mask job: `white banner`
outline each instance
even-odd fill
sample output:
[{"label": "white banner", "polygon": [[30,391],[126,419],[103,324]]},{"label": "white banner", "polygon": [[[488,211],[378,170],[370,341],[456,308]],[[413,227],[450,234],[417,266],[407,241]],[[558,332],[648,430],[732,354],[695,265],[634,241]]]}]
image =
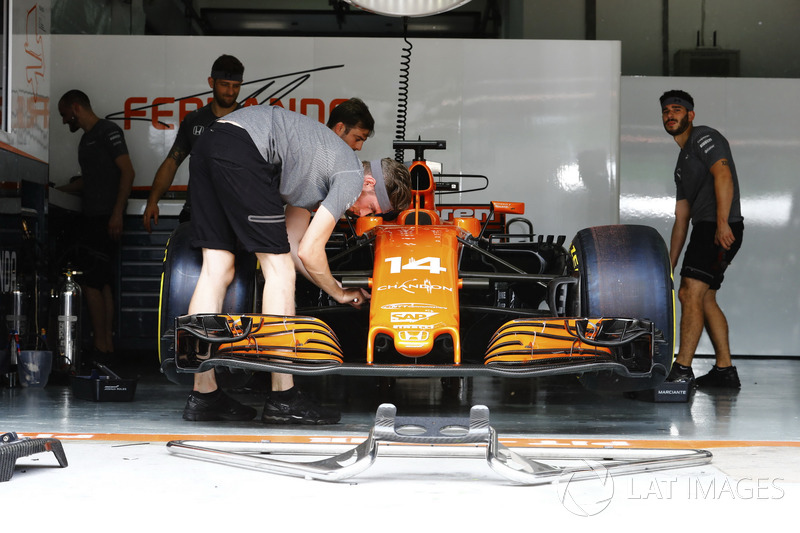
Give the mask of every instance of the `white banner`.
[{"label": "white banner", "polygon": [[[440,163],[447,174],[480,174],[489,177],[488,191],[450,196],[446,202],[524,201],[537,233],[565,234],[569,240],[581,227],[617,222],[619,118],[619,43],[579,41],[414,40],[410,51],[405,139],[446,140],[447,150],[426,152],[426,158]],[[336,101],[357,95],[367,103],[376,121],[376,132],[358,156],[365,160],[394,155],[402,63],[407,46],[402,39],[171,37],[137,36],[53,36],[53,78],[51,90],[54,102],[67,90],[77,88],[87,92],[98,115],[117,121],[123,128],[136,172],[135,187],[149,187],[175,136],[180,118],[211,98],[207,81],[213,61],[224,52],[238,57],[245,66],[245,80],[240,96],[246,104],[274,102],[324,121]],[[60,185],[79,172],[76,150],[80,134],[70,134],[52,105],[51,109],[50,180]],[[187,184],[188,164],[183,164],[173,185]],[[476,183],[464,181],[462,188],[471,188]]]}]

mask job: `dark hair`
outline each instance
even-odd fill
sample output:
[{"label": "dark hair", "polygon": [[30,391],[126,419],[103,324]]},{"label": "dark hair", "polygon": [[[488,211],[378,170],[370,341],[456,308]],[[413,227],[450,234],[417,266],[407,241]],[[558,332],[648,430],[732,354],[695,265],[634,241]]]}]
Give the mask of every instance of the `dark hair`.
[{"label": "dark hair", "polygon": [[215,60],[212,66],[212,78],[219,79],[229,79],[238,81],[242,79],[244,71],[244,66],[237,58],[231,55],[223,54]]},{"label": "dark hair", "polygon": [[689,103],[693,109],[694,105],[694,101],[692,97],[689,93],[682,90],[669,90],[664,93],[659,99],[662,107],[665,105],[665,101],[669,99],[676,99],[683,100]]},{"label": "dark hair", "polygon": [[77,89],[73,89],[66,92],[61,98],[59,102],[70,106],[74,104],[78,104],[82,107],[88,110],[92,109],[90,101],[88,97],[85,93]]},{"label": "dark hair", "polygon": [[343,123],[346,129],[345,134],[354,127],[358,127],[369,131],[370,137],[374,131],[374,120],[366,104],[360,98],[351,98],[336,106],[331,112],[326,125],[331,129],[338,123]]}]

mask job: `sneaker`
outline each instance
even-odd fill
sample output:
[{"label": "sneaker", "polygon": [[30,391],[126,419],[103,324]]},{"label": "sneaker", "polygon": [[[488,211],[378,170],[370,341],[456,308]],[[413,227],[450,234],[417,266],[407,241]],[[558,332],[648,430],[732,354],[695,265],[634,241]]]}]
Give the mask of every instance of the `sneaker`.
[{"label": "sneaker", "polygon": [[736,367],[732,366],[721,368],[713,365],[711,370],[705,375],[697,378],[696,383],[697,387],[722,388],[737,389],[742,388]]},{"label": "sneaker", "polygon": [[183,419],[190,421],[243,421],[252,420],[257,414],[256,409],[242,404],[230,397],[218,388],[214,393],[201,394],[194,391],[190,394],[183,412]]},{"label": "sneaker", "polygon": [[307,395],[295,387],[287,391],[271,392],[267,396],[261,419],[264,424],[307,424],[311,425],[336,424],[340,419],[340,412],[323,407]]},{"label": "sneaker", "polygon": [[668,382],[688,382],[692,385],[695,380],[695,378],[691,367],[682,365],[674,361],[670,372],[666,380]]}]

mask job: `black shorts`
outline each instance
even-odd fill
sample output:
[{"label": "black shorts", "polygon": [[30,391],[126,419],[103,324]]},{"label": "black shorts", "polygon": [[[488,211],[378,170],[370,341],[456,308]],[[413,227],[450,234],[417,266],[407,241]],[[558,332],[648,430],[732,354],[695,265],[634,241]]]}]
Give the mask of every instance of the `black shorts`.
[{"label": "black shorts", "polygon": [[77,278],[81,285],[96,289],[101,290],[107,285],[113,288],[115,286],[117,257],[118,256],[119,242],[112,239],[108,233],[109,216],[85,216],[80,218],[77,245],[77,255],[76,264],[77,268],[82,274]]},{"label": "black shorts", "polygon": [[192,246],[236,252],[238,239],[246,251],[278,254],[289,253],[289,247],[283,203],[279,191],[281,169],[280,165],[268,163],[259,152],[248,133],[243,128],[223,123],[212,126],[198,140],[192,152],[190,163],[190,184],[189,188],[191,204]]},{"label": "black shorts", "polygon": [[716,231],[716,223],[710,222],[697,222],[693,227],[684,257],[681,276],[698,280],[707,283],[711,290],[718,290],[724,278],[724,272],[734,258],[741,246],[744,226],[742,222],[730,224],[735,240],[730,249],[726,250],[722,247],[714,243]]}]

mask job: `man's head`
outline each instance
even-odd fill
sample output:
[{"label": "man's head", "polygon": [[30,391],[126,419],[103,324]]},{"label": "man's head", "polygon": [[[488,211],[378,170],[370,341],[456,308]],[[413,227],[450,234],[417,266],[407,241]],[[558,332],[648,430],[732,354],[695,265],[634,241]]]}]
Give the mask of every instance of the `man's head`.
[{"label": "man's head", "polygon": [[348,211],[358,216],[364,216],[392,212],[398,212],[407,208],[411,201],[411,180],[409,171],[404,165],[390,158],[384,158],[380,160],[362,162],[364,169],[365,179],[361,194]]},{"label": "man's head", "polygon": [[676,137],[684,133],[691,127],[694,116],[694,100],[690,94],[681,90],[671,90],[664,93],[660,98],[660,102],[662,110],[662,120],[666,131],[671,135]]},{"label": "man's head", "polygon": [[76,89],[65,92],[59,101],[58,106],[59,113],[62,118],[62,123],[68,125],[71,132],[75,132],[82,127],[82,119],[84,115],[88,113],[93,115],[91,104],[87,95],[83,92]]},{"label": "man's head", "polygon": [[236,106],[238,97],[243,79],[244,66],[238,59],[230,55],[223,55],[216,59],[212,66],[211,73],[208,79],[209,86],[212,88],[214,101],[219,108],[226,109],[232,108]]},{"label": "man's head", "polygon": [[373,134],[374,126],[374,120],[366,104],[360,98],[350,98],[337,106],[332,110],[326,125],[348,144],[352,149],[357,151],[361,150],[364,142]]}]

